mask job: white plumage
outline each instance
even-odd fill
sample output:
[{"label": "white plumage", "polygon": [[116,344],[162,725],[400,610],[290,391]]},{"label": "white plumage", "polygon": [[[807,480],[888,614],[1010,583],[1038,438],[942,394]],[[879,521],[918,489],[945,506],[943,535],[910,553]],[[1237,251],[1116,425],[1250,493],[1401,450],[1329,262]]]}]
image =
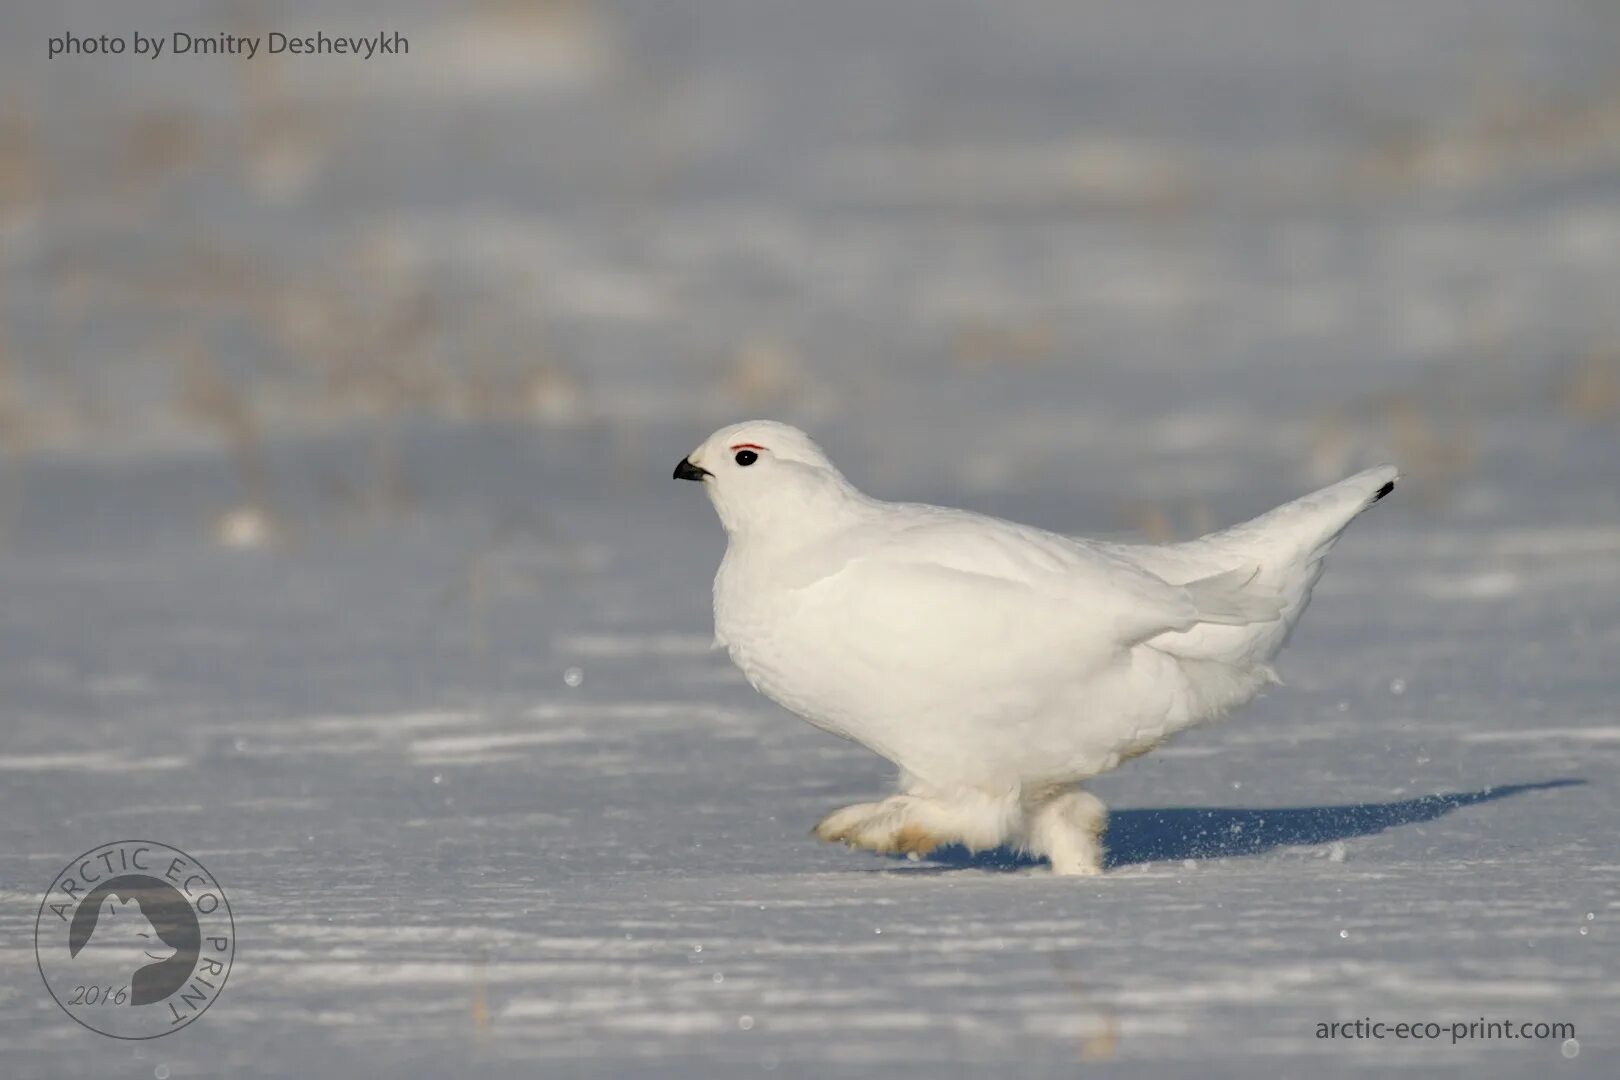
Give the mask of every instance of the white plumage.
[{"label": "white plumage", "polygon": [[1274,675],[1270,664],[1307,602],[1327,551],[1351,519],[1391,490],[1399,472],[1390,466],[1375,467],[1233,528],[1178,545],[1132,545],[1083,540],[960,510],[875,500],[853,487],[806,434],[782,423],[757,421],[722,428],[679,464],[675,477],[703,481],[730,540],[714,584],[715,637],[757,690],[820,728],[854,740],[899,766],[901,794],[833,812],[816,827],[817,836],[876,851],[920,854],[953,841],[976,851],[1008,843],[1048,859],[1057,873],[1099,873],[1106,811],[1079,783],[1152,749],[1168,737],[1251,699]]}]

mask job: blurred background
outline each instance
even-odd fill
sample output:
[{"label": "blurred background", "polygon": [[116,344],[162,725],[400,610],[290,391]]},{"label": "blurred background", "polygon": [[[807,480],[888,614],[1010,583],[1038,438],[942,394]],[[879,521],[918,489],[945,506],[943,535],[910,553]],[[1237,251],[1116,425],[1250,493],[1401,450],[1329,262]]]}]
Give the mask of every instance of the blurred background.
[{"label": "blurred background", "polygon": [[[234,479],[218,524],[227,543],[311,528],[319,514],[410,511],[412,428],[543,431],[617,465],[602,473],[623,491],[659,482],[641,453],[672,461],[715,425],[752,414],[810,426],[869,484],[946,483],[988,496],[1132,466],[1132,497],[1093,526],[1177,533],[1206,526],[1200,498],[1268,465],[1295,485],[1327,481],[1375,456],[1400,459],[1423,497],[1465,514],[1497,498],[1490,478],[1615,462],[1620,359],[1620,8],[1603,0],[1327,3],[1278,0],[1087,2],[686,3],[567,0],[286,4],[85,1],[10,5],[0,55],[0,399],[10,530],[62,494],[20,480],[30,462],[53,456],[187,455],[227,462]],[[401,31],[412,45],[405,57],[45,57],[52,33],[201,33]],[[352,442],[341,468],[279,461],[285,448]]]},{"label": "blurred background", "polygon": [[[177,1076],[333,1070],[394,1076],[619,1060],[707,1077],[714,1061],[825,1076],[902,1062],[942,1076],[1111,1056],[1222,1075],[1334,1072],[1309,1026],[1391,1005],[1419,1019],[1446,1009],[1613,1026],[1616,756],[1612,669],[1620,632],[1620,5],[1610,0],[529,0],[6,0],[0,15],[0,845],[4,1045],[16,1076],[56,1076],[86,1042],[39,992],[27,943],[41,890],[71,854],[116,835],[146,835],[196,854],[232,892],[244,958],[222,1008],[157,1049],[104,1042],[72,1072],[169,1062]],[[1376,461],[1398,461],[1407,481],[1342,543],[1282,667],[1291,687],[1099,783],[1106,801],[1209,830],[1260,828],[1247,847],[1179,833],[1116,845],[1116,880],[1066,895],[1006,875],[896,870],[804,839],[822,812],[884,789],[886,765],[771,708],[710,647],[709,582],[723,543],[709,506],[669,470],[715,426],[759,415],[804,425],[869,493],[965,506],[1068,531],[1168,540],[1228,524]],[[404,56],[46,56],[49,37],[74,34],[405,34]],[[1445,1050],[1376,1046],[1380,1068],[1533,1068],[1485,1041]],[[1268,834],[1260,808],[1280,805],[1311,827]],[[1485,802],[1490,785],[1588,780]]]}]

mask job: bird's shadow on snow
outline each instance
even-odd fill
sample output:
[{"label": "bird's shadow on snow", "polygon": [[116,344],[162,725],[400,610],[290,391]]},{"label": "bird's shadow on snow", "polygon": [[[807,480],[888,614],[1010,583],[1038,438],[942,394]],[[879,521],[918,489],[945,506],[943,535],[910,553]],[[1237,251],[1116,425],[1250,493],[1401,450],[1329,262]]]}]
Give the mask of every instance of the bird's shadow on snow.
[{"label": "bird's shadow on snow", "polygon": [[[1259,855],[1281,847],[1320,845],[1381,832],[1392,827],[1431,821],[1463,808],[1531,791],[1582,785],[1585,780],[1569,778],[1492,787],[1470,792],[1442,793],[1394,802],[1303,807],[1255,808],[1187,807],[1119,810],[1111,813],[1105,839],[1107,850],[1106,869],[1160,861],[1181,861]],[[1004,849],[973,854],[956,845],[935,851],[927,861],[939,867],[1012,871],[1042,865],[1041,861]]]}]

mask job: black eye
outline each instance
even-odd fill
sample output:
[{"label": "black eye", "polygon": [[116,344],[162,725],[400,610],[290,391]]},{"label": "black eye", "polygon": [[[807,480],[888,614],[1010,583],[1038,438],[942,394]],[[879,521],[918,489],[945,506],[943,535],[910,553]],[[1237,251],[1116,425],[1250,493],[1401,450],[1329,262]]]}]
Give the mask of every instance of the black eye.
[{"label": "black eye", "polygon": [[751,465],[757,461],[758,457],[757,453],[752,450],[745,449],[737,452],[734,459],[737,465],[745,467]]}]

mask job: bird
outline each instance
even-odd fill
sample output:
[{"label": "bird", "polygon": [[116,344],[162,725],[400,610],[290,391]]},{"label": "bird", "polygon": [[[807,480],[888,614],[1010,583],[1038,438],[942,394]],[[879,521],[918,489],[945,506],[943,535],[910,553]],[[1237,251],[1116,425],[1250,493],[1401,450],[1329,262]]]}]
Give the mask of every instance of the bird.
[{"label": "bird", "polygon": [[1102,873],[1107,807],[1082,785],[1195,726],[1225,714],[1280,680],[1271,664],[1304,610],[1329,550],[1353,519],[1392,491],[1400,474],[1392,464],[1373,467],[1238,525],[1182,543],[1142,544],[1083,539],[959,509],[881,500],[857,490],[809,435],[783,422],[756,420],[722,427],[680,460],[672,477],[702,483],[728,538],[713,585],[714,639],[759,693],[826,732],[854,741],[893,763],[899,772],[894,795],[833,810],[814,827],[814,837],[870,852],[919,858],[953,843],[974,852],[1006,847],[1047,863],[1057,876]]}]

